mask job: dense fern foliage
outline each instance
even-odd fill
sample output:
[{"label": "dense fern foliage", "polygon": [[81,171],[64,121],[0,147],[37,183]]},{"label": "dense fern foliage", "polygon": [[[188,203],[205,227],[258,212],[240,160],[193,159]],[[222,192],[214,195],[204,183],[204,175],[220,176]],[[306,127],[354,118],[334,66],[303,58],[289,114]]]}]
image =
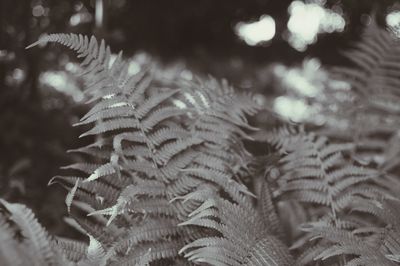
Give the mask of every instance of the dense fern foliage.
[{"label": "dense fern foliage", "polygon": [[[331,70],[333,78],[347,81],[351,86],[350,90],[342,91],[326,88],[325,98],[320,99],[325,106],[334,105],[343,113],[335,114],[328,107],[323,113],[347,125],[344,129],[328,121],[323,125],[293,125],[277,118],[268,107],[259,105],[252,95],[235,91],[227,82],[209,78],[159,80],[156,66],[150,65],[135,74],[129,73],[129,62],[120,54],[114,55],[104,41],[73,34],[53,34],[45,36],[31,46],[48,42],[61,44],[75,51],[82,60],[81,73],[90,109],[76,125],[86,129],[81,137],[93,138],[92,144],[69,151],[79,155],[82,161],[63,167],[64,174],[53,178],[49,184],[59,183],[69,191],[65,200],[70,217],[65,220],[73,227],[89,237],[88,243],[49,236],[25,206],[2,201],[0,216],[2,237],[0,255],[4,265],[252,265],[398,265],[400,261],[400,229],[399,134],[399,86],[398,41],[389,33],[372,24],[355,49],[344,54],[355,63],[353,67],[337,67]],[[249,118],[265,112],[278,127],[272,128],[249,124]],[[252,155],[251,146],[263,146],[263,154]]]}]

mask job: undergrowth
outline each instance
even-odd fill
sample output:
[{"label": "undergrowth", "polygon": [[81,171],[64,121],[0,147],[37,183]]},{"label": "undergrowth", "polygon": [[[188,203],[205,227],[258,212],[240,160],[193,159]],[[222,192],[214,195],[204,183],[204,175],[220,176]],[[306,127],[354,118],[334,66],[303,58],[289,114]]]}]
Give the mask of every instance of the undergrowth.
[{"label": "undergrowth", "polygon": [[[49,184],[60,184],[68,190],[65,202],[70,216],[66,220],[73,228],[88,236],[88,242],[83,242],[49,235],[26,206],[1,201],[0,259],[4,265],[324,265],[398,265],[400,258],[399,144],[400,44],[391,34],[373,24],[365,32],[361,41],[344,54],[352,63],[351,67],[337,67],[330,69],[330,77],[351,83],[351,90],[325,89],[325,97],[314,100],[327,107],[322,112],[332,121],[341,121],[346,127],[339,127],[333,122],[322,125],[298,125],[281,120],[251,94],[236,91],[227,82],[209,78],[163,80],[156,77],[157,68],[151,64],[132,76],[128,72],[129,65],[120,52],[114,59],[106,42],[74,34],[49,34],[29,47],[48,42],[61,44],[73,50],[82,58],[81,73],[90,110],[76,125],[87,129],[80,137],[93,136],[93,144],[69,151],[80,155],[81,161],[63,168],[63,174],[52,179]],[[248,119],[261,113],[274,120],[274,127],[250,123]],[[255,155],[252,151],[253,146],[263,147],[263,153]],[[332,112],[332,104],[340,111]]]}]

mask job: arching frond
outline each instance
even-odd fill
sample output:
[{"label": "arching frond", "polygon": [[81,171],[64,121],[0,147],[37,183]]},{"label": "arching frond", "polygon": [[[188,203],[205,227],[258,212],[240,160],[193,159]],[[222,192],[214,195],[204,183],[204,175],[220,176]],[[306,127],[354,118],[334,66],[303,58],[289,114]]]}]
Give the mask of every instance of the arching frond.
[{"label": "arching frond", "polygon": [[316,203],[329,207],[332,211],[334,215],[347,207],[346,204],[357,198],[360,194],[364,197],[374,197],[373,193],[369,196],[368,191],[364,193],[351,190],[355,185],[364,183],[379,177],[378,173],[374,170],[352,165],[347,162],[340,152],[351,149],[352,145],[336,144],[328,144],[327,139],[323,137],[318,137],[311,134],[304,137],[295,142],[291,146],[293,151],[281,159],[282,164],[281,171],[283,174],[278,181],[281,183],[280,193],[290,193],[292,198],[297,199],[303,202]]},{"label": "arching frond", "polygon": [[[120,258],[119,265],[138,263],[145,257],[148,262],[160,262],[178,257],[178,250],[193,239],[208,236],[201,227],[178,227],[179,223],[188,222],[189,215],[204,203],[205,198],[189,196],[197,193],[197,189],[215,191],[219,196],[241,204],[243,208],[251,206],[250,196],[254,196],[241,181],[242,177],[250,172],[246,170],[251,158],[244,146],[243,139],[251,139],[246,131],[257,130],[249,125],[246,116],[255,114],[259,108],[250,95],[236,93],[226,81],[219,82],[212,78],[202,80],[176,83],[176,88],[161,87],[154,82],[152,70],[130,76],[121,54],[110,64],[111,51],[102,40],[100,45],[95,39],[73,34],[52,34],[40,39],[37,43],[53,42],[62,44],[77,52],[84,60],[81,64],[89,101],[93,106],[77,125],[92,125],[81,137],[93,135],[98,139],[94,144],[74,150],[93,159],[86,162],[66,166],[65,170],[78,172],[77,177],[57,177],[52,182],[60,182],[70,190],[66,200],[67,206],[74,206],[74,198],[88,202],[89,218],[77,220],[78,224],[93,237],[90,243],[98,243],[96,250],[101,252],[95,256],[104,258],[105,244],[112,245]],[[104,235],[100,235],[99,228],[106,226]],[[176,101],[181,101],[185,107],[175,105]],[[106,235],[112,242],[106,241]],[[129,234],[123,234],[127,229]]]},{"label": "arching frond", "polygon": [[61,264],[60,260],[58,250],[54,249],[51,244],[51,240],[48,234],[45,230],[39,223],[30,209],[25,206],[21,204],[12,204],[5,201],[1,200],[2,207],[11,214],[10,219],[17,227],[20,230],[23,237],[23,241],[27,244],[30,255],[33,260],[38,265],[52,265]]},{"label": "arching frond", "polygon": [[222,199],[214,195],[214,197],[209,198],[196,210],[191,214],[189,220],[180,224],[184,226],[194,225],[213,229],[218,234],[214,236],[197,239],[184,247],[180,252],[184,254],[189,260],[200,263],[203,262],[213,265],[293,265],[293,262],[286,246],[277,238],[272,235],[268,232],[268,225],[264,226],[262,220],[253,209],[241,206]]}]

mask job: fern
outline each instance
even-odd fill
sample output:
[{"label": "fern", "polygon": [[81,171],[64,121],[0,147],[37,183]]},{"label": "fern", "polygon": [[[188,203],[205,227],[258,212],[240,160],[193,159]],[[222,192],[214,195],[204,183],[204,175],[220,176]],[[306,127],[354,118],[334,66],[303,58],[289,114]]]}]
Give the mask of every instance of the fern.
[{"label": "fern", "polygon": [[310,231],[314,239],[322,238],[326,240],[332,241],[332,245],[319,250],[319,254],[316,253],[315,260],[319,259],[326,260],[334,256],[343,255],[350,256],[346,261],[345,266],[356,265],[384,265],[382,266],[396,265],[384,256],[378,248],[361,236],[353,232],[343,230],[326,225],[316,224],[317,225],[312,225],[308,228],[303,228],[307,231]]},{"label": "fern", "polygon": [[383,110],[389,113],[399,113],[395,103],[399,100],[399,92],[398,90],[399,82],[397,74],[400,66],[397,61],[399,54],[399,42],[392,34],[385,30],[379,28],[374,20],[367,29],[362,36],[362,41],[358,42],[353,49],[342,53],[357,67],[346,68],[342,67],[333,69],[334,75],[342,78],[351,83],[352,87],[358,94],[362,96],[375,108]]},{"label": "fern", "polygon": [[[126,66],[120,54],[110,67],[110,50],[102,41],[100,45],[94,39],[72,34],[52,34],[41,39],[36,44],[44,42],[54,42],[62,44],[78,52],[78,56],[83,58],[82,69],[90,100],[94,105],[77,125],[94,124],[92,128],[80,136],[97,135],[99,140],[96,144],[74,150],[92,156],[95,163],[74,164],[68,167],[87,174],[87,177],[58,177],[53,181],[62,182],[71,189],[66,199],[67,207],[71,205],[75,196],[89,203],[96,210],[89,213],[90,216],[109,216],[105,226],[115,222],[117,228],[133,228],[127,240],[121,232],[108,231],[115,241],[113,246],[133,251],[119,254],[122,260],[138,260],[146,250],[141,249],[148,244],[154,251],[148,252],[149,262],[177,257],[178,253],[171,250],[180,250],[183,244],[192,241],[194,236],[202,234],[202,230],[193,228],[189,231],[177,225],[187,219],[188,215],[201,205],[203,200],[188,198],[183,202],[179,199],[196,191],[199,187],[216,191],[221,190],[230,198],[237,202],[244,202],[248,201],[244,195],[252,195],[245,186],[238,182],[241,176],[246,173],[247,160],[242,159],[250,154],[245,150],[242,139],[248,137],[243,129],[255,130],[247,124],[246,115],[253,115],[258,108],[249,95],[237,95],[226,82],[220,83],[211,78],[204,82],[178,83],[178,89],[160,88],[153,84],[151,71],[133,76],[127,76]],[[78,222],[94,236],[98,234],[82,221]],[[173,239],[178,247],[166,246],[165,238]],[[142,231],[146,232],[150,224],[154,234],[140,236]]]},{"label": "fern", "polygon": [[21,230],[21,234],[28,247],[30,247],[26,250],[30,252],[30,256],[35,259],[35,265],[54,265],[61,262],[56,258],[59,256],[56,251],[52,248],[50,244],[51,240],[44,229],[41,226],[35,218],[32,212],[24,206],[20,204],[11,204],[3,200],[1,202],[3,208],[11,214],[9,219]]},{"label": "fern", "polygon": [[400,251],[400,244],[399,240],[400,232],[399,222],[400,214],[398,210],[399,205],[398,200],[386,200],[382,203],[375,201],[362,201],[353,203],[354,207],[353,210],[370,214],[376,217],[381,222],[380,226],[376,226],[361,227],[356,229],[351,232],[346,230],[334,228],[328,224],[320,223],[309,224],[304,230],[312,234],[314,239],[319,238],[323,238],[329,241],[330,245],[317,256],[314,258],[324,260],[335,256],[342,255],[350,256],[346,265],[397,265],[398,261],[398,255]]},{"label": "fern", "polygon": [[347,50],[342,53],[351,64],[347,66],[338,66],[331,69],[331,77],[338,80],[344,81],[350,85],[351,90],[327,90],[327,95],[321,103],[324,106],[335,106],[340,112],[325,111],[333,120],[344,124],[346,128],[338,128],[335,122],[322,130],[324,134],[345,139],[354,143],[355,147],[353,158],[366,165],[381,165],[385,160],[381,158],[389,147],[387,140],[396,136],[400,122],[398,103],[400,94],[398,88],[399,83],[398,74],[400,66],[397,62],[400,54],[400,44],[398,39],[385,29],[380,28],[374,19],[363,33],[360,41],[354,44],[352,49]]},{"label": "fern", "polygon": [[[278,188],[275,192],[275,197],[297,201],[307,204],[309,219],[316,221],[318,225],[322,223],[333,230],[341,230],[348,233],[348,229],[356,229],[366,224],[351,213],[354,202],[380,199],[388,196],[388,190],[382,186],[378,186],[373,182],[379,182],[385,177],[381,177],[378,171],[349,163],[344,154],[349,155],[354,146],[352,144],[340,143],[329,144],[328,138],[302,132],[289,136],[285,130],[276,132],[272,143],[284,154],[280,162],[281,166],[279,171],[281,175],[277,178]],[[320,236],[321,241],[313,242],[298,259],[298,263],[302,265],[309,264],[312,260],[324,258],[318,256],[321,251],[330,248],[329,239],[331,235],[328,231],[326,235]],[[319,231],[313,222],[300,227],[308,233],[293,244],[293,248],[302,246],[310,239],[318,239],[314,237]],[[280,138],[285,139],[285,144],[274,144],[281,143]]]},{"label": "fern", "polygon": [[242,206],[238,204],[234,204],[211,193],[199,208],[190,214],[190,219],[180,225],[195,225],[200,226],[214,230],[218,233],[217,235],[198,239],[187,245],[181,250],[189,260],[200,263],[203,262],[215,265],[293,265],[292,259],[288,250],[282,242],[268,231],[268,225],[265,225],[254,209],[250,209],[246,206]]},{"label": "fern", "polygon": [[336,212],[340,211],[346,208],[350,202],[359,197],[374,198],[377,196],[367,193],[370,191],[353,191],[353,186],[364,183],[378,176],[376,171],[349,164],[348,164],[340,152],[351,149],[353,145],[343,144],[327,144],[327,139],[323,137],[318,137],[311,134],[291,145],[292,152],[281,159],[282,166],[280,171],[284,173],[279,180],[281,184],[278,194],[285,193],[289,193],[291,199],[296,199],[302,202],[317,203],[329,207],[332,211],[332,215],[336,217]]},{"label": "fern", "polygon": [[[155,64],[134,75],[129,74],[127,61],[119,53],[115,60],[105,42],[75,34],[49,34],[31,46],[41,43],[59,43],[77,52],[82,61],[81,68],[90,110],[74,125],[91,127],[81,137],[94,136],[94,143],[69,151],[83,155],[84,161],[64,167],[65,175],[54,177],[49,184],[59,183],[69,190],[65,200],[70,217],[65,221],[89,237],[89,244],[49,236],[25,207],[4,202],[0,218],[0,237],[10,242],[10,247],[2,245],[2,249],[18,248],[12,259],[16,261],[21,251],[21,264],[35,249],[41,264],[103,265],[311,265],[396,265],[400,260],[400,232],[398,206],[399,181],[397,176],[399,148],[398,141],[399,109],[391,103],[399,99],[397,71],[398,41],[374,24],[365,33],[362,40],[354,50],[345,53],[354,64],[351,68],[340,67],[332,70],[332,76],[349,82],[353,88],[347,92],[329,91],[321,101],[326,106],[333,104],[344,110],[334,118],[348,126],[346,132],[332,123],[317,127],[312,134],[309,125],[288,125],[260,130],[250,125],[248,119],[261,109],[249,94],[238,93],[225,81],[219,81],[211,77],[182,80],[176,77],[172,82],[157,79]],[[264,144],[267,152],[258,157],[249,152],[247,143],[254,141]],[[349,100],[340,100],[343,94],[350,96]],[[284,124],[274,118],[273,124]],[[286,243],[293,247],[290,252]],[[21,232],[22,240],[16,237]]]},{"label": "fern", "polygon": [[5,242],[2,241],[0,257],[3,265],[57,265],[61,266],[82,265],[106,265],[113,253],[113,249],[110,249],[106,252],[95,238],[89,235],[90,240],[88,245],[85,243],[67,239],[57,238],[51,237],[39,223],[30,209],[23,205],[19,204],[12,204],[1,199],[1,210],[0,221],[2,221],[0,229],[0,236]]}]

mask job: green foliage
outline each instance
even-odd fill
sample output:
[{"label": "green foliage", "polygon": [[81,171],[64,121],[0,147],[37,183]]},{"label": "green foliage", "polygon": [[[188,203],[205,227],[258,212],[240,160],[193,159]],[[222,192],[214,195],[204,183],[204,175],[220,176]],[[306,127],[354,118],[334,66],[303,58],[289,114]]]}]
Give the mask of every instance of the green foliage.
[{"label": "green foliage", "polygon": [[[391,100],[397,97],[396,54],[399,48],[390,35],[373,25],[367,32],[358,50],[347,53],[355,64],[354,68],[337,68],[332,71],[335,77],[348,80],[353,86],[349,92],[353,102],[339,101],[336,94],[327,92],[330,101],[344,108],[354,105],[357,110],[371,113],[346,112],[337,115],[349,123],[349,132],[343,132],[332,124],[295,126],[284,124],[278,128],[258,129],[250,125],[248,118],[268,109],[258,105],[251,95],[238,93],[225,81],[220,82],[212,78],[182,79],[176,77],[172,82],[157,79],[157,67],[151,65],[137,74],[129,75],[129,63],[119,54],[115,57],[103,41],[74,34],[53,34],[43,37],[34,45],[50,42],[60,43],[77,52],[83,60],[81,67],[90,109],[76,125],[90,127],[81,137],[92,136],[93,144],[69,151],[81,155],[82,161],[63,168],[66,175],[54,177],[49,184],[58,183],[69,190],[65,201],[71,217],[66,221],[77,230],[89,236],[89,244],[67,239],[50,237],[25,206],[2,201],[0,216],[1,258],[7,265],[23,265],[29,261],[35,265],[269,265],[398,265],[400,249],[399,179],[397,175],[399,150],[398,112],[392,108],[379,108],[367,95],[374,93],[377,85]],[[254,156],[248,147],[254,140],[268,148],[262,155]],[[351,125],[355,121],[363,126]]]}]

